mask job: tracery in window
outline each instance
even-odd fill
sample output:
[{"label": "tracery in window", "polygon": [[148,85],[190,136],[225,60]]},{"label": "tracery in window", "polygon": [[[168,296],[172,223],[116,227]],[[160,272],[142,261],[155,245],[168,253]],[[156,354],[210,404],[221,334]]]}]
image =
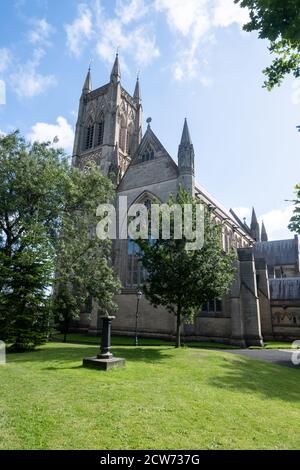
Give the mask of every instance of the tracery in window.
[{"label": "tracery in window", "polygon": [[154,159],[154,152],[151,146],[149,145],[148,145],[141,156],[141,161],[144,162],[149,161]]},{"label": "tracery in window", "polygon": [[87,150],[93,147],[94,130],[94,126],[89,126],[85,129],[84,146],[84,150]]},{"label": "tracery in window", "polygon": [[103,144],[104,130],[104,120],[101,120],[97,125],[97,136],[96,145],[99,146]]}]

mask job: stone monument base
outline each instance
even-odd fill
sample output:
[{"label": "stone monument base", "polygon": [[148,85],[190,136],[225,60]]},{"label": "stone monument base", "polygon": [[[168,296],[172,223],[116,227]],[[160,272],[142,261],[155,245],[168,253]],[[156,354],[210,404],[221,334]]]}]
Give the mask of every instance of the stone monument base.
[{"label": "stone monument base", "polygon": [[112,357],[104,358],[92,357],[88,357],[90,358],[84,358],[83,361],[83,367],[85,367],[103,370],[109,370],[113,368],[126,366],[125,365],[125,359],[123,358]]}]

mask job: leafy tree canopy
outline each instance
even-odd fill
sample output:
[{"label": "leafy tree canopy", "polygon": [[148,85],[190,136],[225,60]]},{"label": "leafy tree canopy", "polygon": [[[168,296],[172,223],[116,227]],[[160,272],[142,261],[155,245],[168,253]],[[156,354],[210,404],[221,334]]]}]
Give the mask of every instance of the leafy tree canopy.
[{"label": "leafy tree canopy", "polygon": [[96,215],[96,210],[99,204],[104,204],[111,201],[114,195],[113,186],[109,179],[101,175],[95,165],[90,164],[83,173],[75,167],[71,167],[69,183],[66,189],[66,203],[61,215],[61,231],[56,246],[56,278],[58,285],[55,292],[54,301],[54,308],[63,324],[66,336],[71,320],[78,317],[81,307],[91,298],[95,299],[99,314],[106,310],[113,311],[117,309],[113,297],[120,289],[120,282],[116,277],[111,265],[111,240],[98,240],[95,229],[99,220]]},{"label": "leafy tree canopy", "polygon": [[69,320],[78,314],[79,304],[89,296],[93,296],[103,308],[114,308],[113,297],[119,286],[111,267],[110,252],[110,243],[97,240],[94,230],[96,226],[96,209],[98,204],[107,202],[112,196],[112,186],[108,179],[102,176],[93,164],[84,173],[69,165],[62,151],[51,148],[50,144],[26,143],[20,134],[16,132],[0,138],[0,339],[5,341],[17,350],[29,349],[45,341],[51,322],[49,306],[50,286],[56,280],[62,283],[55,296],[57,311]]},{"label": "leafy tree canopy", "polygon": [[300,4],[299,0],[235,0],[235,3],[239,3],[241,7],[247,7],[250,12],[250,21],[244,26],[244,30],[249,32],[254,31],[258,31],[260,39],[268,39],[270,42],[269,51],[276,56],[273,60],[272,64],[263,71],[267,78],[264,85],[270,91],[276,86],[280,85],[285,76],[291,73],[297,79],[300,75]]}]

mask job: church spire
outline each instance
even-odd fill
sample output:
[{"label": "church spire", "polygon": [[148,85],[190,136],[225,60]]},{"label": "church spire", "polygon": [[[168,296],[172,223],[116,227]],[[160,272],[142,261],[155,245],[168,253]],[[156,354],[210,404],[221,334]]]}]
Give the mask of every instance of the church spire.
[{"label": "church spire", "polygon": [[121,79],[120,65],[119,64],[118,52],[117,51],[116,56],[112,70],[110,79],[111,79],[112,82],[119,82]]},{"label": "church spire", "polygon": [[90,93],[92,90],[91,72],[90,66],[85,80],[84,85],[82,90],[84,94]]},{"label": "church spire", "polygon": [[260,242],[260,227],[257,218],[256,213],[254,207],[252,210],[251,226],[250,227],[252,235],[252,236],[256,242]]},{"label": "church spire", "polygon": [[191,139],[189,130],[187,122],[187,120],[185,117],[183,130],[182,134],[181,141],[180,145],[193,145]]},{"label": "church spire", "polygon": [[186,118],[185,118],[181,140],[178,150],[178,158],[179,180],[179,184],[187,191],[193,196],[195,187],[194,182],[194,161],[195,157],[194,152],[194,148],[191,139]]},{"label": "church spire", "polygon": [[136,103],[139,104],[141,103],[141,96],[139,80],[139,76],[137,76],[137,77],[134,93],[133,97]]},{"label": "church spire", "polygon": [[268,241],[268,237],[266,229],[264,223],[264,221],[262,221],[261,234],[261,241],[263,242]]}]

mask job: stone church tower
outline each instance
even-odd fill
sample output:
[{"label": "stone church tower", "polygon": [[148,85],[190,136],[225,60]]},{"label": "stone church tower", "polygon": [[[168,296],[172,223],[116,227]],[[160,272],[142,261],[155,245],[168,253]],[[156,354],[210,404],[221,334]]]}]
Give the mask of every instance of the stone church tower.
[{"label": "stone church tower", "polygon": [[76,128],[72,164],[82,169],[90,161],[95,162],[103,175],[109,176],[117,185],[121,179],[131,160],[132,156],[140,143],[142,131],[142,111],[139,82],[138,78],[133,97],[121,86],[121,77],[118,54],[117,53],[110,77],[110,81],[102,87],[92,90],[91,70],[89,68],[81,94]]}]

